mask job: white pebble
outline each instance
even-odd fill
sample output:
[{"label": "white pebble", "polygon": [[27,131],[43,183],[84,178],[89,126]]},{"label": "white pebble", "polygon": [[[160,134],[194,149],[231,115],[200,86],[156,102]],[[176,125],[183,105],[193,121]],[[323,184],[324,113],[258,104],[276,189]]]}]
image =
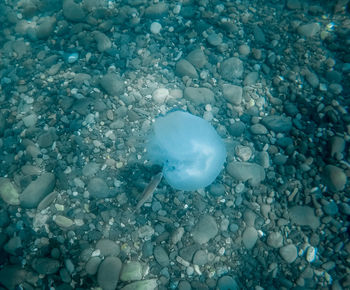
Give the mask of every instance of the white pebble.
[{"label": "white pebble", "polygon": [[162,25],[158,22],[153,22],[150,27],[150,29],[151,33],[155,34],[159,34],[162,28]]},{"label": "white pebble", "polygon": [[169,95],[169,90],[165,88],[157,88],[152,94],[153,99],[155,102],[160,104],[165,102],[166,99]]}]

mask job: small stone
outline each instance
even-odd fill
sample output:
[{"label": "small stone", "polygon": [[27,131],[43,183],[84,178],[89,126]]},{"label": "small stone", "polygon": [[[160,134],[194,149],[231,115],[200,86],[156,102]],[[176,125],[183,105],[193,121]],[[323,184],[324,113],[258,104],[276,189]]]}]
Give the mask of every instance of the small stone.
[{"label": "small stone", "polygon": [[122,270],[120,276],[120,280],[123,281],[132,281],[141,280],[142,278],[142,266],[140,262],[136,261],[131,261],[123,265]]},{"label": "small stone", "polygon": [[94,31],[93,30],[92,35],[97,43],[97,48],[99,52],[103,52],[111,48],[112,44],[112,43],[108,36],[103,33],[99,31]]},{"label": "small stone", "polygon": [[306,206],[295,206],[289,209],[289,215],[292,222],[298,225],[303,226],[309,226],[313,229],[317,229],[319,227],[320,223],[319,218],[316,216],[313,208]]},{"label": "small stone", "polygon": [[245,229],[242,236],[242,240],[244,245],[248,250],[253,248],[255,245],[258,238],[258,234],[255,228],[250,226]]},{"label": "small stone", "polygon": [[115,257],[108,257],[103,260],[98,269],[97,278],[98,285],[103,289],[106,290],[113,290],[117,287],[122,266],[122,263],[119,258]]},{"label": "small stone", "polygon": [[265,172],[263,167],[255,163],[243,162],[237,162],[233,161],[235,162],[230,162],[227,166],[227,170],[230,175],[237,180],[243,182],[248,181],[252,186],[256,186],[260,184],[265,178]]},{"label": "small stone", "polygon": [[273,232],[269,234],[267,239],[267,243],[270,247],[275,248],[279,248],[283,246],[283,237],[281,233],[279,232]]},{"label": "small stone", "polygon": [[185,76],[186,76],[197,79],[198,78],[198,74],[195,68],[190,62],[185,59],[180,59],[176,64],[175,70],[178,75],[182,77]]},{"label": "small stone", "polygon": [[222,36],[214,32],[212,33],[210,33],[207,38],[208,43],[213,46],[219,46],[222,42]]},{"label": "small stone", "polygon": [[31,114],[27,116],[26,116],[22,119],[24,124],[27,128],[34,127],[37,121],[37,117],[35,113]]},{"label": "small stone", "polygon": [[264,117],[262,120],[263,125],[264,125],[269,129],[273,131],[278,133],[289,132],[292,128],[292,124],[291,119],[283,116],[277,115],[271,115]]},{"label": "small stone", "polygon": [[250,159],[252,155],[252,151],[250,147],[246,146],[238,145],[235,148],[235,152],[238,158],[239,156],[240,160],[244,161],[244,162],[249,160]]},{"label": "small stone", "polygon": [[100,239],[96,244],[96,249],[99,249],[102,256],[106,257],[109,256],[118,256],[120,253],[120,246],[115,242],[111,240],[107,239]]},{"label": "small stone", "polygon": [[320,29],[320,24],[318,23],[310,23],[308,24],[302,25],[298,27],[298,32],[301,36],[308,37],[312,37],[319,33]]},{"label": "small stone", "polygon": [[156,260],[161,266],[166,267],[168,266],[170,261],[169,262],[169,257],[167,253],[162,246],[157,245],[154,249],[154,256]]},{"label": "small stone", "polygon": [[121,95],[124,91],[125,89],[125,85],[118,74],[112,73],[108,73],[102,77],[100,81],[100,83],[102,87],[109,95],[113,96],[117,96]]},{"label": "small stone", "polygon": [[164,103],[169,95],[169,90],[165,88],[157,88],[154,92],[153,90],[152,97],[153,99],[156,103],[160,104]]},{"label": "small stone", "polygon": [[219,71],[222,77],[223,78],[228,81],[233,81],[240,78],[243,74],[244,69],[243,67],[243,63],[240,59],[236,57],[232,57],[225,60],[221,63]]},{"label": "small stone", "polygon": [[223,276],[221,277],[220,277],[217,284],[217,288],[215,289],[224,290],[239,290],[240,288],[239,286],[233,277],[229,276]]},{"label": "small stone", "polygon": [[244,82],[243,82],[245,86],[250,86],[255,85],[259,78],[259,73],[255,71],[248,73],[244,79]]},{"label": "small stone", "polygon": [[324,212],[328,215],[332,216],[338,214],[339,210],[337,204],[333,201],[330,202],[326,202],[328,203],[323,206],[323,208]]},{"label": "small stone", "polygon": [[150,279],[148,280],[144,280],[131,283],[120,289],[122,290],[152,290],[157,289],[157,280],[155,279]]},{"label": "small stone", "polygon": [[50,193],[52,192],[55,186],[56,180],[55,175],[51,173],[44,173],[29,184],[20,195],[20,203],[22,207],[27,208],[36,208],[41,201]]},{"label": "small stone", "polygon": [[255,135],[264,135],[268,133],[268,132],[267,128],[263,125],[259,123],[255,124],[253,124],[250,128],[250,132]]},{"label": "small stone", "polygon": [[190,87],[186,87],[184,91],[184,97],[189,100],[193,102],[194,104],[199,105],[203,104],[214,103],[215,101],[214,94],[210,89],[202,87],[198,88]]},{"label": "small stone", "polygon": [[194,241],[200,244],[203,244],[208,242],[208,241],[216,236],[218,232],[218,228],[215,220],[212,216],[206,215],[202,215],[199,219],[192,232],[192,234]]},{"label": "small stone", "polygon": [[196,49],[192,51],[191,51],[186,58],[192,65],[198,69],[200,69],[205,66],[207,62],[207,58],[203,51],[200,49]]},{"label": "small stone", "polygon": [[96,257],[91,257],[86,264],[85,267],[86,272],[90,275],[95,275],[97,272],[99,266],[101,262],[102,261],[100,257],[94,256]]},{"label": "small stone", "polygon": [[319,80],[318,76],[314,73],[313,72],[309,72],[306,74],[306,78],[307,82],[312,86],[310,87],[317,88],[319,85]]},{"label": "small stone", "polygon": [[108,186],[104,180],[100,178],[96,177],[91,179],[90,180],[88,184],[87,189],[89,191],[90,195],[92,198],[96,198],[98,199],[110,197],[114,195],[112,191],[108,188]]},{"label": "small stone", "polygon": [[20,205],[19,194],[17,190],[10,180],[6,178],[0,178],[0,196],[3,200],[6,203],[10,205]]},{"label": "small stone", "polygon": [[151,33],[155,34],[159,34],[162,28],[162,25],[158,22],[152,22],[151,26],[150,24],[150,29]]},{"label": "small stone", "polygon": [[287,245],[281,248],[280,248],[279,252],[282,258],[288,263],[292,263],[296,260],[297,256],[297,249],[295,245],[291,244],[289,245]]},{"label": "small stone", "polygon": [[57,215],[54,219],[54,222],[59,226],[63,228],[68,228],[72,226],[73,224],[74,226],[74,222],[70,219],[66,217],[61,215]]},{"label": "small stone", "polygon": [[57,260],[49,258],[35,258],[33,261],[32,266],[34,270],[40,274],[47,275],[55,274],[59,269],[60,265],[60,262]]},{"label": "small stone", "polygon": [[208,254],[203,250],[198,250],[194,255],[193,260],[193,264],[199,265],[200,266],[205,265],[208,261]]},{"label": "small stone", "polygon": [[345,142],[344,138],[337,136],[333,136],[330,141],[331,149],[331,157],[335,157],[340,156],[342,155],[344,150],[345,150],[345,146],[346,142]]},{"label": "small stone", "polygon": [[242,100],[243,91],[242,87],[234,85],[226,84],[225,83],[222,87],[223,95],[227,101],[233,104],[234,105],[240,105],[240,104]]},{"label": "small stone", "polygon": [[164,2],[159,2],[161,3],[154,4],[147,7],[145,11],[145,16],[149,18],[160,18],[167,15],[168,11],[168,5]]},{"label": "small stone", "polygon": [[247,44],[243,44],[239,46],[239,51],[240,55],[245,56],[249,55],[250,53],[250,48]]},{"label": "small stone", "polygon": [[81,5],[81,4],[76,3],[74,0],[64,0],[63,3],[63,14],[65,18],[71,21],[76,22],[80,22],[85,20],[86,16],[86,14],[84,10]]},{"label": "small stone", "polygon": [[345,186],[347,182],[347,177],[343,170],[343,169],[333,165],[327,165],[324,169],[323,175],[324,177],[324,181],[327,186],[331,191],[335,192],[344,190]]}]

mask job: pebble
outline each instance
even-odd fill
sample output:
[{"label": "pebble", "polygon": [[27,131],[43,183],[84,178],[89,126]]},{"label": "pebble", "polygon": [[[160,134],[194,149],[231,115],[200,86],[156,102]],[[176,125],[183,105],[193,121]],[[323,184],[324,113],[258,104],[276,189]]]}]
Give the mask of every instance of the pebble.
[{"label": "pebble", "polygon": [[250,52],[250,48],[247,44],[243,44],[239,46],[239,51],[240,55],[244,56],[248,56],[249,55],[251,51]]},{"label": "pebble", "polygon": [[90,180],[87,186],[87,190],[89,191],[90,195],[90,197],[98,199],[110,197],[114,195],[113,191],[108,188],[108,186],[104,180],[100,178],[96,177],[91,179]]},{"label": "pebble", "polygon": [[212,216],[208,215],[202,215],[199,219],[199,220],[195,226],[192,231],[192,236],[195,242],[202,244],[207,243],[208,241],[216,236],[218,232],[218,227],[215,220]]},{"label": "pebble", "polygon": [[345,149],[346,142],[345,142],[344,138],[337,136],[335,136],[331,138],[330,143],[331,152],[330,154],[332,158],[341,159],[342,156]]},{"label": "pebble", "polygon": [[309,84],[314,88],[317,88],[319,85],[319,80],[318,76],[314,73],[309,71],[309,72],[306,73],[306,79]]},{"label": "pebble", "polygon": [[312,37],[319,33],[320,29],[320,24],[316,22],[317,23],[311,23],[302,25],[297,28],[298,32],[301,36],[308,37]]},{"label": "pebble", "polygon": [[339,210],[337,204],[333,201],[329,202],[327,202],[323,207],[323,211],[328,215],[332,216],[338,214]]},{"label": "pebble", "polygon": [[270,167],[270,158],[268,152],[264,151],[260,151],[262,152],[256,152],[255,157],[255,159],[256,163],[263,167],[265,169]]},{"label": "pebble", "polygon": [[54,219],[54,222],[60,227],[64,228],[68,228],[74,225],[74,221],[73,221],[70,219],[64,216],[60,215],[56,215]]},{"label": "pebble", "polygon": [[188,76],[188,77],[197,79],[198,78],[198,74],[195,68],[190,62],[185,59],[180,59],[176,64],[175,71],[178,75],[182,77],[184,76]]},{"label": "pebble", "polygon": [[164,103],[169,96],[169,90],[165,88],[157,88],[157,89],[153,91],[152,96],[153,100],[157,103],[160,104]]},{"label": "pebble", "polygon": [[292,128],[292,123],[291,119],[283,116],[277,115],[271,115],[264,117],[262,120],[263,125],[265,125],[268,129],[273,131],[277,133],[289,132]]},{"label": "pebble", "polygon": [[40,274],[47,275],[55,274],[59,269],[60,265],[59,261],[54,259],[48,258],[35,258],[33,261],[32,266],[34,270]]},{"label": "pebble", "polygon": [[161,3],[153,4],[151,5],[146,8],[145,12],[145,16],[149,18],[160,18],[167,15],[168,11],[168,4],[167,4],[163,2],[159,2]]},{"label": "pebble", "polygon": [[117,286],[119,281],[119,277],[121,272],[122,267],[122,263],[120,259],[116,257],[106,257],[101,263],[98,269],[97,276],[97,281],[100,287],[104,289],[105,290],[112,290],[116,289]]},{"label": "pebble", "polygon": [[167,253],[163,247],[159,245],[157,245],[154,249],[154,256],[156,260],[162,267],[166,267],[168,266],[170,262],[169,257]]},{"label": "pebble", "polygon": [[100,250],[101,255],[105,257],[110,256],[118,256],[120,253],[120,245],[115,242],[111,240],[107,239],[100,239],[96,244],[96,249]]},{"label": "pebble", "polygon": [[124,93],[125,87],[125,85],[123,81],[118,74],[112,73],[108,73],[102,77],[100,81],[100,83],[102,87],[109,95],[114,96],[118,96]]},{"label": "pebble", "polygon": [[155,34],[159,34],[162,28],[162,25],[158,22],[152,22],[150,26],[150,29],[151,33]]},{"label": "pebble", "polygon": [[3,200],[6,203],[10,205],[20,205],[19,194],[16,188],[11,182],[9,179],[0,177],[0,196]]},{"label": "pebble", "polygon": [[66,19],[71,21],[74,22],[81,22],[85,20],[86,16],[86,14],[81,4],[76,3],[74,0],[64,0],[63,3],[63,14]]},{"label": "pebble", "polygon": [[281,233],[279,232],[273,232],[269,234],[267,239],[267,243],[270,247],[275,248],[279,248],[283,246],[283,237]]},{"label": "pebble", "polygon": [[253,248],[255,245],[258,238],[258,234],[256,229],[254,227],[250,226],[245,229],[242,236],[242,240],[244,245],[248,250]]},{"label": "pebble", "polygon": [[193,260],[193,264],[199,265],[200,266],[205,265],[208,261],[208,254],[203,250],[198,250],[194,255]]},{"label": "pebble", "polygon": [[244,123],[240,121],[236,121],[238,122],[235,122],[229,126],[228,130],[233,137],[239,137],[243,135],[246,129],[246,127]]},{"label": "pebble", "polygon": [[292,222],[300,226],[309,226],[314,230],[318,228],[320,224],[319,218],[315,214],[314,209],[308,206],[295,206],[289,209],[289,215]]},{"label": "pebble", "polygon": [[282,258],[288,263],[292,263],[296,260],[297,256],[297,249],[295,245],[294,244],[290,244],[280,248],[279,252]]},{"label": "pebble", "polygon": [[136,261],[130,261],[124,264],[123,265],[122,270],[120,276],[120,280],[123,281],[134,281],[141,280],[142,278],[142,266],[140,262]]},{"label": "pebble", "polygon": [[186,58],[195,68],[200,69],[204,67],[207,63],[207,58],[203,51],[200,49],[195,49],[188,54]]},{"label": "pebble", "polygon": [[343,169],[333,165],[326,165],[323,172],[324,182],[325,184],[331,191],[336,192],[344,190],[345,186],[347,182],[347,177],[343,170]]},{"label": "pebble", "polygon": [[250,147],[241,145],[237,145],[235,148],[235,152],[238,158],[240,158],[240,160],[245,162],[249,160],[251,158],[252,154],[252,149]]},{"label": "pebble", "polygon": [[212,33],[210,33],[207,38],[208,43],[213,46],[218,46],[223,43],[222,42],[223,40],[221,35],[214,32]]},{"label": "pebble", "polygon": [[191,87],[186,87],[184,91],[184,97],[192,102],[197,105],[206,104],[215,102],[214,94],[210,89],[202,87],[197,88]]},{"label": "pebble", "polygon": [[250,132],[255,135],[266,135],[268,132],[267,128],[263,125],[259,123],[255,124],[253,124],[250,128]]},{"label": "pebble", "polygon": [[244,69],[243,64],[243,63],[240,59],[236,57],[232,57],[225,60],[221,63],[219,71],[223,79],[227,80],[228,81],[233,81],[242,77]]},{"label": "pebble", "polygon": [[217,288],[215,289],[222,290],[237,290],[241,289],[233,277],[229,276],[224,276],[220,277],[217,284]]},{"label": "pebble", "polygon": [[248,181],[252,186],[256,186],[260,184],[265,178],[265,172],[263,167],[255,163],[242,162],[238,162],[234,161],[235,162],[230,162],[227,166],[227,170],[230,175],[234,178],[239,181],[245,182]]},{"label": "pebble", "polygon": [[155,279],[148,279],[150,280],[145,280],[134,282],[123,287],[121,290],[152,290],[157,289],[157,280]]},{"label": "pebble", "polygon": [[108,36],[103,33],[99,31],[93,31],[92,34],[97,44],[97,48],[99,52],[104,52],[112,47],[112,43]]},{"label": "pebble", "polygon": [[37,121],[37,117],[35,113],[31,114],[27,116],[26,116],[22,119],[24,124],[27,128],[33,127],[35,126]]},{"label": "pebble", "polygon": [[100,259],[102,258],[95,256],[97,257],[91,257],[86,264],[85,267],[86,272],[90,275],[95,275],[97,272],[99,266],[102,260]]},{"label": "pebble", "polygon": [[243,91],[242,87],[236,85],[224,84],[222,87],[223,96],[224,96],[227,101],[234,105],[240,105],[240,104],[242,101]]},{"label": "pebble", "polygon": [[257,82],[259,78],[259,73],[255,71],[251,72],[249,72],[244,79],[244,82],[243,82],[245,86],[251,86],[257,83]]},{"label": "pebble", "polygon": [[36,208],[41,201],[50,193],[52,192],[55,186],[56,180],[55,175],[51,173],[44,173],[29,184],[20,195],[20,203],[22,207],[27,208]]}]

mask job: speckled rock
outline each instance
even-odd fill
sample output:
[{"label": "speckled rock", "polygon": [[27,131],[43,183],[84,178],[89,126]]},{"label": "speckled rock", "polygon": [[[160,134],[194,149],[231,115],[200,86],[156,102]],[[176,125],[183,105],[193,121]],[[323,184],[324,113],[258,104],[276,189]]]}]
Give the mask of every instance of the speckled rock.
[{"label": "speckled rock", "polygon": [[215,100],[214,95],[214,94],[210,89],[206,88],[202,88],[187,87],[184,91],[184,97],[192,102],[197,105],[203,104],[214,103]]},{"label": "speckled rock", "polygon": [[16,188],[11,182],[9,179],[5,178],[0,178],[0,196],[4,202],[10,205],[19,205],[20,203],[19,198],[19,194]]},{"label": "speckled rock", "polygon": [[242,77],[244,69],[243,64],[243,63],[240,59],[236,57],[232,57],[225,60],[221,63],[219,71],[223,79],[227,80],[228,81],[233,81]]},{"label": "speckled rock", "polygon": [[176,67],[175,70],[178,75],[182,77],[185,76],[187,76],[193,78],[198,78],[198,74],[195,68],[190,62],[185,59],[181,59],[176,63]]},{"label": "speckled rock", "polygon": [[278,133],[287,132],[291,130],[292,128],[292,124],[291,119],[280,115],[271,115],[264,117],[262,120],[263,125],[264,125],[269,129],[273,131]]},{"label": "speckled rock", "polygon": [[132,281],[141,280],[142,278],[142,266],[140,262],[136,261],[129,261],[129,262],[123,265],[122,270],[120,276],[120,280],[123,281]]},{"label": "speckled rock", "polygon": [[289,215],[292,222],[300,226],[309,226],[313,229],[317,229],[318,228],[320,224],[319,217],[316,216],[313,208],[306,206],[294,206],[289,209]]},{"label": "speckled rock", "polygon": [[230,175],[239,181],[243,181],[243,182],[247,181],[253,186],[255,186],[261,183],[265,178],[265,172],[263,167],[255,163],[243,162],[237,162],[233,161],[235,162],[230,162],[227,166],[227,170]]},{"label": "speckled rock", "polygon": [[123,93],[125,89],[125,85],[123,80],[122,80],[118,74],[112,73],[108,73],[102,77],[100,81],[100,83],[102,87],[109,95],[114,96],[118,96]]},{"label": "speckled rock", "polygon": [[207,58],[203,51],[200,49],[195,49],[188,54],[186,58],[192,65],[198,69],[200,69],[205,66],[205,65],[207,62]]},{"label": "speckled rock", "polygon": [[242,99],[243,91],[242,87],[235,85],[228,84],[224,84],[222,87],[223,96],[224,96],[226,100],[234,105],[238,105],[241,103]]}]

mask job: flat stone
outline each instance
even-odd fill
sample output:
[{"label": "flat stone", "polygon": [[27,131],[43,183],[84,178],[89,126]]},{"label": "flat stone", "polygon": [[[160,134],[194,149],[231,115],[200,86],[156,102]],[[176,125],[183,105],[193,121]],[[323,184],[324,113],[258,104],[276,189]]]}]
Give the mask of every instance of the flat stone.
[{"label": "flat stone", "polygon": [[253,186],[255,186],[261,183],[265,178],[265,172],[263,167],[255,163],[243,162],[239,162],[233,161],[235,162],[230,162],[227,166],[227,170],[230,175],[237,180],[240,181],[246,182],[247,181]]},{"label": "flat stone", "polygon": [[263,125],[264,125],[269,129],[273,131],[278,133],[289,132],[292,128],[292,123],[291,119],[280,115],[271,115],[264,117],[262,120]]},{"label": "flat stone", "polygon": [[296,260],[297,256],[297,249],[295,245],[291,244],[280,248],[279,252],[282,258],[288,263],[292,263]]},{"label": "flat stone", "polygon": [[159,2],[161,3],[154,4],[147,7],[145,11],[145,16],[149,18],[160,18],[167,15],[169,9],[167,4],[163,2]]},{"label": "flat stone", "polygon": [[74,221],[69,218],[66,217],[61,215],[57,215],[54,220],[55,223],[59,226],[63,228],[68,228],[72,226],[73,224],[74,226]]},{"label": "flat stone", "polygon": [[5,178],[0,178],[0,196],[3,200],[6,203],[10,205],[20,205],[19,194],[16,188],[11,182],[9,179]]},{"label": "flat stone", "polygon": [[320,224],[319,217],[316,216],[313,208],[306,206],[295,206],[289,209],[289,215],[292,222],[292,223],[296,224],[300,226],[309,226],[314,230],[318,228]]},{"label": "flat stone", "polygon": [[194,255],[193,260],[193,264],[199,265],[200,266],[205,265],[208,261],[208,253],[207,255],[206,251],[202,250],[198,250]]},{"label": "flat stone", "polygon": [[324,182],[331,191],[335,192],[344,190],[345,186],[347,182],[347,177],[343,169],[333,165],[327,165],[324,169],[323,173],[324,181]]},{"label": "flat stone", "polygon": [[122,267],[122,263],[120,259],[116,257],[108,257],[103,260],[98,269],[97,275],[97,279],[98,285],[103,288],[101,289],[108,290],[115,290],[118,284],[121,271]]},{"label": "flat stone", "polygon": [[218,232],[218,228],[215,220],[212,216],[206,215],[202,215],[192,231],[192,235],[195,242],[202,244],[207,243],[208,241],[216,236]]},{"label": "flat stone", "polygon": [[198,88],[190,87],[186,87],[184,91],[184,97],[192,102],[197,105],[214,103],[215,101],[214,94],[210,89],[206,88],[201,88],[203,87]]},{"label": "flat stone", "polygon": [[41,201],[50,193],[52,192],[55,186],[56,180],[55,175],[51,173],[44,173],[29,184],[20,195],[20,203],[22,207],[27,208],[36,208]]},{"label": "flat stone", "polygon": [[97,43],[97,48],[99,52],[103,52],[111,48],[112,44],[112,43],[108,36],[103,33],[99,31],[94,31],[93,30],[92,35]]},{"label": "flat stone", "polygon": [[175,71],[180,77],[187,76],[193,78],[198,78],[198,74],[195,68],[190,62],[185,59],[180,59],[176,64]]}]

